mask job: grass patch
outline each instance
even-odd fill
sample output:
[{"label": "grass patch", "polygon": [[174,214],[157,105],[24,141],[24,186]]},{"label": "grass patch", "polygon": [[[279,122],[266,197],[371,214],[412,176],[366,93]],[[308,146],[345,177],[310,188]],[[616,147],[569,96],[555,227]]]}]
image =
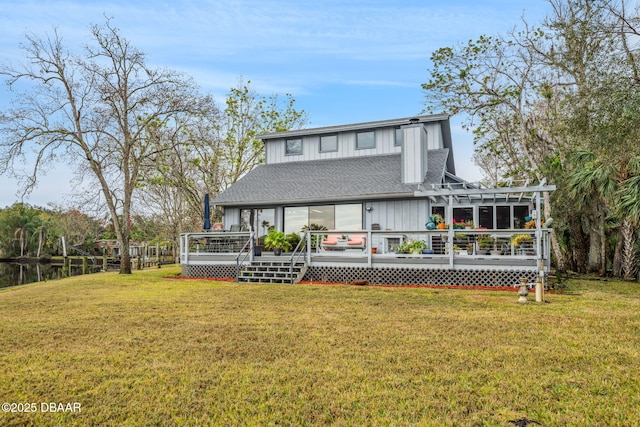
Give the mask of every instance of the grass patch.
[{"label": "grass patch", "polygon": [[[639,284],[571,280],[566,294],[548,295],[549,304],[518,304],[515,292],[309,285],[259,285],[162,278],[178,268],[136,272],[131,276],[103,273],[5,289],[0,294],[0,401],[38,404],[37,413],[0,413],[0,425],[411,425],[512,425],[507,422],[525,417],[546,426],[625,425],[640,418],[640,294]],[[81,402],[81,413],[41,413],[40,402]]]}]

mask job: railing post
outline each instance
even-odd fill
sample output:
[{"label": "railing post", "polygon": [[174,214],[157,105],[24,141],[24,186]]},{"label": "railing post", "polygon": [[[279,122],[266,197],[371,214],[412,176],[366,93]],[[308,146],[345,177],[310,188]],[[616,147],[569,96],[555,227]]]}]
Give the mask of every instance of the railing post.
[{"label": "railing post", "polygon": [[255,232],[253,231],[251,231],[250,236],[250,245],[249,249],[250,253],[250,262],[253,262],[254,260],[254,246]]},{"label": "railing post", "polygon": [[366,239],[367,244],[366,247],[368,259],[368,267],[372,267],[372,247],[373,243],[372,236],[372,231],[368,229],[367,234],[367,241]]},{"label": "railing post", "polygon": [[453,196],[451,193],[449,196],[449,201],[448,208],[450,221],[450,226],[448,230],[448,237],[446,245],[449,249],[449,265],[452,269],[454,265],[454,240],[455,232],[453,224]]}]

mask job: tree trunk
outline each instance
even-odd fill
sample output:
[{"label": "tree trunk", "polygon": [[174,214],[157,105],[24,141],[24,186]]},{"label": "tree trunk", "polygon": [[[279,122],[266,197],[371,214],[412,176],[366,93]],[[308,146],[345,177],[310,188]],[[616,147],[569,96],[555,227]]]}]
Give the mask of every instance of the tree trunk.
[{"label": "tree trunk", "polygon": [[588,224],[589,231],[589,250],[588,257],[587,272],[591,273],[594,272],[598,272],[601,266],[601,258],[603,254],[601,252],[601,236],[599,224],[599,219],[598,221],[598,225],[594,226],[593,222],[590,221]]},{"label": "tree trunk", "polygon": [[130,249],[129,238],[128,233],[123,238],[121,242],[121,252],[122,250],[121,257],[120,267],[119,274],[132,274],[131,262],[131,258],[129,250]]},{"label": "tree trunk", "polygon": [[588,245],[589,243],[587,237],[581,228],[579,218],[574,218],[572,214],[572,218],[569,219],[569,225],[571,232],[571,236],[573,243],[574,250],[573,251],[573,256],[576,272],[581,273],[587,273]]},{"label": "tree trunk", "polygon": [[623,266],[622,265],[622,259],[624,239],[623,238],[621,229],[619,228],[617,232],[618,235],[613,256],[613,260],[612,275],[615,277],[622,277]]},{"label": "tree trunk", "polygon": [[622,231],[621,236],[623,240],[623,248],[622,267],[624,280],[635,281],[637,276],[637,272],[635,248],[635,231],[631,221],[627,218],[624,218],[622,225]]}]

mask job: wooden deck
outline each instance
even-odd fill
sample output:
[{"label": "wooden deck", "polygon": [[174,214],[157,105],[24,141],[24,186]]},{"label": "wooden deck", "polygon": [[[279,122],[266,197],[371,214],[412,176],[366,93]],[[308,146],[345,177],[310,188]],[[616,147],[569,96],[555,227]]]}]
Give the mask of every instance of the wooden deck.
[{"label": "wooden deck", "polygon": [[[435,231],[431,230],[385,231],[341,231],[342,234],[352,234],[365,235],[365,241],[372,243],[361,247],[350,247],[345,245],[328,249],[320,245],[313,247],[313,242],[321,242],[322,238],[334,231],[320,231],[308,233],[305,237],[308,244],[303,250],[294,255],[297,261],[304,261],[311,267],[317,266],[386,268],[395,267],[406,267],[422,269],[453,270],[465,269],[476,270],[523,270],[535,272],[543,271],[548,273],[550,256],[548,230],[532,230],[455,230]],[[288,260],[293,254],[287,253],[277,256],[263,251],[261,256],[253,255],[252,233],[187,233],[181,237],[181,264],[186,265],[239,265],[254,260]],[[428,243],[429,253],[411,254],[395,252],[395,246],[401,241],[422,240]],[[508,244],[513,234],[527,234],[532,236],[533,244],[526,250]],[[481,248],[478,243],[480,236],[493,236],[494,245],[492,255],[487,248]],[[459,245],[465,245],[470,248],[468,253],[466,249],[458,250]]]}]

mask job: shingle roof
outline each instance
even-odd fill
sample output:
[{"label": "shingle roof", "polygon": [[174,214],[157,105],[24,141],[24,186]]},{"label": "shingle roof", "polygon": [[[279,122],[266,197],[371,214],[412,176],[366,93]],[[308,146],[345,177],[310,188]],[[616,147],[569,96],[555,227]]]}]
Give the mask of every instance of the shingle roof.
[{"label": "shingle roof", "polygon": [[[401,158],[400,154],[368,156],[259,165],[214,199],[212,203],[219,205],[264,205],[288,203],[299,203],[380,198],[411,197],[416,189],[415,185],[401,184]],[[442,182],[449,153],[448,148],[428,151],[428,172],[425,178],[425,184]]]},{"label": "shingle roof", "polygon": [[449,118],[448,114],[433,114],[435,115],[419,116],[402,118],[387,120],[366,122],[362,123],[348,124],[311,128],[298,129],[261,135],[257,137],[263,140],[284,138],[288,137],[334,133],[345,131],[351,131],[364,129],[387,128],[395,126],[405,125],[413,122],[420,123],[426,123],[439,121],[448,122]]}]

